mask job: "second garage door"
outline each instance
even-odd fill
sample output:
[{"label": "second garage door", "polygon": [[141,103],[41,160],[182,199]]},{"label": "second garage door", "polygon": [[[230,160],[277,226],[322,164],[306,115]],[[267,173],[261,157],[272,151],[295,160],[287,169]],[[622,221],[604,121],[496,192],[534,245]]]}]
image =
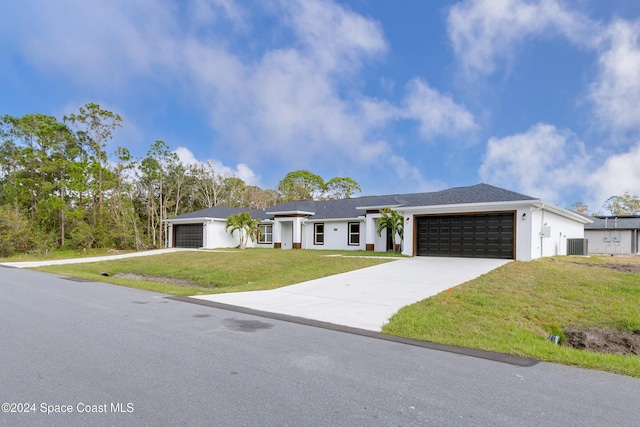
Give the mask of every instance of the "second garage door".
[{"label": "second garage door", "polygon": [[203,245],[203,224],[186,224],[182,225],[174,225],[175,241],[174,246],[178,248],[201,248]]},{"label": "second garage door", "polygon": [[462,257],[485,258],[514,259],[514,212],[501,213],[435,216],[417,217],[417,255],[422,256]]}]

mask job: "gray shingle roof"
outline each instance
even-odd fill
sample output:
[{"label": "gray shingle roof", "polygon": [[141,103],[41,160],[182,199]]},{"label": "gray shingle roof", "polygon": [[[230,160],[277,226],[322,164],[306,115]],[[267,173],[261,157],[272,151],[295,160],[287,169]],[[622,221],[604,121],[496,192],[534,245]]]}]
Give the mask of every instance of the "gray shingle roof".
[{"label": "gray shingle roof", "polygon": [[215,206],[213,207],[207,208],[174,217],[170,219],[209,218],[216,218],[225,219],[230,216],[240,213],[249,212],[254,219],[266,219],[270,217],[264,210],[257,210],[251,209],[220,206]]},{"label": "gray shingle roof", "polygon": [[243,212],[249,212],[253,218],[262,219],[272,218],[274,214],[295,211],[316,213],[309,218],[321,220],[327,219],[354,218],[365,215],[365,210],[359,209],[369,207],[376,209],[387,206],[413,207],[478,203],[488,203],[518,201],[533,201],[539,199],[482,183],[473,186],[459,187],[434,192],[375,196],[367,196],[349,199],[318,201],[294,201],[280,204],[264,210],[257,210],[217,206],[181,215],[171,219],[208,218],[226,218],[231,215]]},{"label": "gray shingle roof", "polygon": [[365,211],[356,208],[393,206],[412,207],[475,203],[485,203],[515,201],[532,201],[538,199],[486,184],[478,184],[473,186],[453,188],[436,192],[374,196],[368,196],[348,199],[320,201],[297,201],[284,203],[265,210],[271,213],[297,211],[316,212],[310,219],[353,218],[364,215]]},{"label": "gray shingle roof", "polygon": [[585,224],[585,229],[596,229],[594,230],[603,229],[640,229],[640,216],[619,217],[610,216],[606,217],[588,217],[594,222],[590,224]]},{"label": "gray shingle roof", "polygon": [[427,206],[457,204],[478,203],[506,202],[511,201],[528,201],[539,200],[536,198],[482,183],[476,185],[464,187],[458,187],[435,192],[404,195],[408,202],[405,206]]}]

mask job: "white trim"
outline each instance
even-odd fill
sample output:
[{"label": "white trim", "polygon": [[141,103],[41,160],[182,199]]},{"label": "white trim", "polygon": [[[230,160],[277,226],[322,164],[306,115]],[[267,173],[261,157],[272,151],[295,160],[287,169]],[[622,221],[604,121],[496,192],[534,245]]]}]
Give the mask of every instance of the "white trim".
[{"label": "white trim", "polygon": [[388,205],[372,206],[357,207],[354,209],[361,210],[378,210],[388,208],[397,208],[402,206],[402,204],[395,204],[391,205],[387,204]]},{"label": "white trim", "polygon": [[534,200],[526,201],[485,202],[481,203],[451,204],[445,205],[435,205],[419,206],[403,207],[395,209],[397,211],[409,213],[423,212],[427,211],[437,213],[443,213],[450,212],[455,213],[468,211],[472,213],[484,210],[492,210],[490,211],[511,209],[524,206],[537,206],[541,201],[539,198]]},{"label": "white trim", "polygon": [[315,212],[299,211],[278,211],[274,212],[265,212],[266,214],[271,215],[285,216],[302,215],[307,215],[312,216],[310,215],[315,215]]},{"label": "white trim", "polygon": [[201,217],[196,217],[192,218],[170,219],[163,219],[162,222],[167,222],[171,224],[177,224],[198,223],[202,223],[216,221],[226,221],[226,218],[221,218]]},{"label": "white trim", "polygon": [[541,203],[540,207],[544,209],[557,214],[564,217],[572,219],[585,224],[593,223],[593,221],[588,218],[584,217],[584,216],[574,212],[551,204],[545,203]]},{"label": "white trim", "polygon": [[[226,222],[227,218],[200,217],[196,217],[192,218],[175,218],[165,219],[161,221],[173,224],[197,223],[202,222],[202,223],[209,222],[218,221],[222,222]],[[253,218],[263,223],[272,223],[275,221],[272,219],[267,219]]]},{"label": "white trim", "polygon": [[312,218],[306,219],[302,222],[304,223],[308,223],[329,222],[364,222],[366,217],[362,216],[361,217],[349,218],[334,218],[320,219]]}]

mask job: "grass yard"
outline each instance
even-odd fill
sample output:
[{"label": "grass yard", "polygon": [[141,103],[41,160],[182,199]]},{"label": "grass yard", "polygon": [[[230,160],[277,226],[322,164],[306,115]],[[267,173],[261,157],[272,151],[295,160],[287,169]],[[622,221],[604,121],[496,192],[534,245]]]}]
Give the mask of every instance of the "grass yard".
[{"label": "grass yard", "polygon": [[189,251],[101,262],[97,262],[41,267],[37,270],[153,291],[178,296],[273,289],[283,286],[388,262],[399,255],[375,253],[360,251],[320,251],[316,250],[230,249],[222,251]]},{"label": "grass yard", "polygon": [[600,258],[556,257],[527,262],[512,262],[481,277],[433,297],[404,308],[397,313],[383,329],[384,333],[422,340],[525,356],[542,360],[602,370],[633,376],[640,377],[640,355],[614,355],[576,349],[551,343],[547,337],[551,335],[563,336],[563,329],[570,327],[586,327],[593,326],[631,332],[640,330],[640,258],[606,257]]}]

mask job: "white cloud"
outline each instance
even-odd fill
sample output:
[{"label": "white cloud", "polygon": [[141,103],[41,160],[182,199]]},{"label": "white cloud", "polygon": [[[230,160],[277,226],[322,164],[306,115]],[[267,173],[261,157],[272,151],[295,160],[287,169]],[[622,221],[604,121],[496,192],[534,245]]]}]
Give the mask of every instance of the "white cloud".
[{"label": "white cloud", "polygon": [[559,0],[466,0],[450,8],[448,16],[448,32],[454,50],[463,70],[469,75],[478,74],[484,75],[493,73],[501,60],[511,61],[518,47],[529,39],[562,36],[575,46],[584,47],[598,54],[599,70],[595,80],[588,89],[588,99],[594,104],[594,112],[602,128],[614,131],[614,137],[629,132],[637,134],[640,129],[640,117],[637,113],[640,109],[640,21],[632,22],[619,19],[607,24],[591,20],[585,15],[570,8],[577,5]]},{"label": "white cloud", "polygon": [[[236,152],[241,163],[232,172],[255,181],[255,173],[240,166],[263,164],[318,170],[324,168],[346,169],[355,163],[380,168],[394,148],[386,134],[388,127],[398,120],[414,120],[424,140],[440,135],[451,136],[476,128],[473,115],[462,105],[418,79],[409,82],[405,99],[398,102],[369,98],[357,89],[360,71],[367,62],[380,60],[388,49],[381,25],[336,2],[327,0],[299,0],[250,4],[276,22],[267,34],[253,34],[252,19],[257,15],[246,4],[230,0],[194,1],[185,6],[178,1],[138,0],[124,3],[59,1],[39,3],[19,9],[16,25],[0,30],[0,37],[19,48],[28,62],[49,73],[59,73],[73,82],[128,97],[132,86],[146,79],[164,83],[162,87],[179,93],[177,101],[205,112],[219,137],[216,149]],[[245,49],[237,50],[233,43],[244,41],[245,34],[254,42]]]},{"label": "white cloud", "polygon": [[225,19],[231,21],[236,28],[244,28],[246,21],[246,11],[237,3],[233,0],[191,0],[185,5],[189,9],[190,19],[196,24],[205,26],[210,25],[215,22],[219,22]]},{"label": "white cloud", "polygon": [[611,155],[604,162],[594,173],[590,175],[587,181],[591,199],[595,201],[594,211],[601,206],[605,200],[614,195],[622,195],[627,189],[633,192],[640,190],[640,142],[638,142],[629,150],[622,153]]},{"label": "white cloud", "polygon": [[219,161],[214,159],[209,159],[202,161],[197,159],[191,150],[185,147],[179,147],[174,150],[174,152],[182,163],[186,165],[201,165],[206,163],[210,163],[214,165],[216,171],[222,176],[231,176],[240,178],[248,185],[260,186],[260,176],[255,173],[247,164],[241,163],[237,164],[236,168],[226,166]]},{"label": "white cloud", "polygon": [[640,35],[640,22],[633,23],[619,20],[612,23],[607,29],[607,48],[602,53],[599,59],[599,65],[600,69],[597,81],[593,83],[590,89],[590,98],[594,102],[597,116],[603,125],[617,132],[640,131],[640,46],[638,42]]},{"label": "white cloud", "polygon": [[194,40],[188,49],[189,65],[200,84],[200,92],[211,92],[212,119],[216,129],[242,145],[244,154],[256,162],[275,153],[282,162],[302,168],[324,164],[351,163],[356,160],[367,164],[378,161],[390,151],[390,144],[380,137],[377,132],[396,120],[407,119],[418,121],[422,137],[429,139],[437,135],[449,136],[475,128],[473,115],[446,95],[442,95],[426,83],[417,79],[408,83],[406,99],[396,106],[386,100],[370,99],[354,90],[347,96],[341,93],[341,86],[353,81],[353,73],[359,69],[364,61],[375,58],[385,52],[387,48],[380,25],[331,2],[325,1],[313,2],[283,2],[294,36],[294,42],[282,47],[265,51],[257,62],[248,63],[226,51],[220,51]]},{"label": "white cloud", "polygon": [[524,133],[500,138],[492,138],[488,141],[485,155],[479,173],[483,181],[497,185],[511,188],[534,197],[539,197],[554,203],[562,201],[563,194],[570,189],[584,185],[587,178],[589,158],[585,152],[584,144],[569,132],[560,131],[550,124],[537,124]]},{"label": "white cloud", "polygon": [[621,195],[627,190],[636,191],[640,189],[640,141],[627,151],[613,154],[600,151],[591,155],[586,154],[584,144],[568,131],[561,131],[549,124],[537,124],[524,133],[512,135],[502,138],[491,138],[488,143],[479,174],[483,181],[508,188],[564,206],[579,200],[589,206],[591,211],[599,211],[606,199],[614,195]]},{"label": "white cloud", "polygon": [[175,148],[174,152],[178,157],[181,162],[186,165],[196,165],[201,163],[205,163],[198,160],[192,152],[192,151],[185,147],[179,147]]},{"label": "white cloud", "polygon": [[309,48],[307,52],[311,57],[314,66],[325,72],[330,72],[336,70],[352,70],[357,69],[364,58],[385,52],[387,48],[381,26],[376,22],[361,16],[331,1],[321,0],[316,1],[298,0],[284,2],[286,8],[300,41]]},{"label": "white cloud", "polygon": [[421,170],[411,165],[404,157],[396,155],[390,155],[388,160],[398,177],[398,181],[401,186],[405,188],[411,188],[410,191],[421,192],[426,192],[437,191],[447,187],[441,180],[426,180],[421,171]]},{"label": "white cloud", "polygon": [[144,75],[149,73],[155,65],[171,63],[176,49],[174,38],[177,27],[174,17],[175,10],[171,5],[159,3],[155,0],[141,0],[121,3],[107,2],[33,2],[30,6],[28,0],[15,9],[11,22],[4,22],[0,34],[21,49],[27,62],[48,72],[69,74],[81,83],[94,85],[98,82],[105,87],[113,87],[134,75]]},{"label": "white cloud", "polygon": [[581,14],[570,11],[560,0],[466,0],[451,7],[447,20],[449,37],[455,52],[462,64],[464,70],[469,73],[491,74],[495,69],[498,60],[510,60],[518,45],[532,36],[547,36],[551,34],[561,34],[574,43],[580,45],[593,46],[597,44],[597,25]]},{"label": "white cloud", "polygon": [[427,139],[437,135],[445,135],[449,136],[474,130],[478,127],[472,114],[462,106],[455,103],[450,96],[441,94],[436,90],[432,89],[428,84],[419,79],[414,79],[407,85],[408,95],[405,100],[405,109],[402,115],[416,120],[420,123],[419,130],[423,137]]}]

